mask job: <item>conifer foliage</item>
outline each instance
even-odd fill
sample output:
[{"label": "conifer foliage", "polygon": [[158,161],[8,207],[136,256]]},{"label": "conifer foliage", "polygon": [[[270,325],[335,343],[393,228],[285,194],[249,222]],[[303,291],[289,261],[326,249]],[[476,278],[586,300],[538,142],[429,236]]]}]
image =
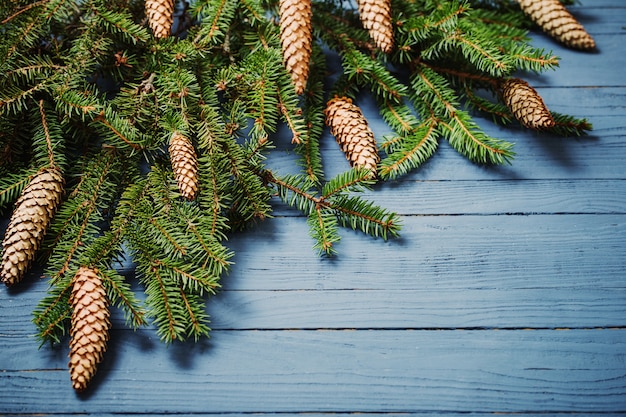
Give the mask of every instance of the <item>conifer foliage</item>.
[{"label": "conifer foliage", "polygon": [[[478,164],[502,164],[514,159],[513,144],[486,134],[474,119],[480,113],[503,125],[517,119],[521,125],[547,134],[580,135],[592,128],[586,120],[550,112],[534,89],[512,75],[556,69],[559,60],[551,53],[532,46],[527,29],[541,12],[511,0],[360,0],[353,4],[337,0],[190,0],[20,0],[0,2],[0,209],[11,219],[3,240],[1,280],[15,286],[38,258],[50,289],[35,310],[33,321],[42,342],[58,343],[71,335],[71,373],[75,389],[85,389],[103,355],[109,327],[108,308],[121,309],[130,328],[152,324],[164,342],[202,338],[210,333],[206,304],[234,260],[227,236],[271,216],[278,200],[302,213],[310,229],[313,247],[324,255],[335,255],[343,226],[383,240],[399,235],[401,217],[363,197],[363,191],[418,169],[446,141],[463,156]],[[344,172],[326,179],[319,146],[327,125],[348,159]],[[358,104],[364,94],[373,97],[390,134],[375,136]],[[296,172],[273,169],[270,154],[286,150],[297,157]],[[577,47],[583,38],[564,36],[570,26],[559,24],[559,39],[578,39],[569,45]],[[335,57],[341,73],[329,75],[327,57]],[[290,132],[291,141],[283,141],[278,130]]]}]

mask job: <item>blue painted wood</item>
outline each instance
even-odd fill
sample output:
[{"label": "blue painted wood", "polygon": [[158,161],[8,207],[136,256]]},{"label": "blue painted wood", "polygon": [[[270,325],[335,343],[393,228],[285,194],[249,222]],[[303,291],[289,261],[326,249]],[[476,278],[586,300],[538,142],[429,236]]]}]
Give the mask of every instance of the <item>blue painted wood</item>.
[{"label": "blue painted wood", "polygon": [[[313,416],[336,415],[492,415],[496,413],[523,415],[624,415],[626,408],[626,86],[621,69],[626,65],[626,3],[620,0],[589,0],[571,8],[600,45],[598,54],[566,50],[541,33],[534,34],[535,43],[562,56],[560,69],[537,76],[525,74],[552,110],[589,118],[595,128],[589,138],[551,138],[515,128],[503,129],[484,119],[479,122],[489,134],[515,142],[517,155],[511,166],[487,167],[472,165],[442,141],[437,154],[415,173],[377,187],[366,196],[401,215],[404,225],[401,238],[385,242],[345,229],[338,255],[335,259],[319,258],[312,250],[307,227],[301,214],[275,201],[277,217],[260,223],[255,229],[233,236],[228,244],[236,252],[234,270],[223,280],[223,290],[208,302],[213,322],[212,339],[194,343],[160,344],[154,329],[124,330],[122,317],[114,309],[110,348],[89,392],[79,397],[70,388],[66,345],[38,348],[30,313],[45,293],[47,282],[33,275],[17,290],[0,289],[0,415],[121,415],[265,415],[309,413]],[[329,178],[348,167],[332,136],[324,137],[322,149]],[[276,145],[285,152],[271,157],[269,165],[282,172],[292,172],[294,158],[288,136],[277,136]],[[359,100],[378,138],[389,133],[366,94]]]},{"label": "blue painted wood", "polygon": [[92,390],[80,401],[62,384],[68,377],[60,352],[46,351],[31,362],[25,358],[36,353],[28,340],[17,340],[2,353],[14,359],[3,376],[3,394],[12,412],[27,413],[49,412],[52,408],[58,413],[89,413],[95,410],[105,412],[142,413],[307,412],[392,412],[411,411],[468,412],[541,412],[545,411],[616,412],[625,410],[623,355],[626,348],[626,330],[437,331],[409,331],[397,330],[375,331],[216,331],[212,340],[194,346],[175,345],[163,350],[151,332],[114,332],[111,341],[111,354],[102,366]]}]

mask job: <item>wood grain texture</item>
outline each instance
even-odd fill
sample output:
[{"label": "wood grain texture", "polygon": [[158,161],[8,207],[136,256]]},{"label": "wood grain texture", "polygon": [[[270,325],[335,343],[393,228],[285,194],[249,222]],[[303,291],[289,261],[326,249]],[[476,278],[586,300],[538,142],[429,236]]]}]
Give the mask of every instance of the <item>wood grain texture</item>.
[{"label": "wood grain texture", "polygon": [[[418,412],[422,411],[457,412],[539,412],[562,411],[611,412],[626,411],[624,357],[626,343],[625,330],[519,331],[216,331],[211,342],[197,345],[175,345],[162,350],[151,332],[121,332],[112,334],[111,345],[112,352],[102,364],[93,390],[81,402],[62,383],[68,377],[60,359],[35,360],[27,369],[2,372],[3,394],[7,411],[17,413],[55,412],[60,413],[88,413],[94,410],[112,413],[161,413],[278,412],[282,413],[321,412]],[[5,356],[16,358],[15,367],[27,365],[20,352],[30,352],[32,344],[25,340],[18,340],[2,351]],[[144,361],[136,361],[142,357],[149,357],[149,372]]]},{"label": "wood grain texture", "polygon": [[[247,416],[308,415],[423,416],[490,416],[496,413],[515,416],[626,415],[626,85],[621,69],[626,66],[626,3],[620,0],[587,0],[570,8],[600,45],[597,53],[570,52],[540,32],[533,35],[536,44],[561,56],[561,67],[550,73],[522,76],[535,86],[553,111],[589,118],[595,129],[587,138],[557,138],[529,132],[517,127],[503,128],[479,117],[479,122],[488,134],[515,142],[517,155],[510,166],[488,167],[471,164],[442,140],[437,154],[417,171],[390,183],[377,185],[364,196],[402,215],[402,237],[386,242],[343,229],[337,258],[323,258],[314,253],[305,220],[300,213],[274,200],[276,217],[228,240],[236,262],[220,293],[207,303],[213,329],[210,340],[164,346],[153,328],[125,330],[120,312],[113,310],[113,328],[109,349],[90,390],[80,397],[71,390],[66,345],[38,347],[31,312],[45,294],[47,282],[33,274],[17,289],[0,288],[0,415],[54,415]],[[321,143],[327,178],[347,170],[348,165],[332,137],[326,135]],[[281,131],[274,139],[280,151],[267,161],[278,172],[294,172],[290,136]],[[369,96],[358,97],[378,139],[389,132]]]}]

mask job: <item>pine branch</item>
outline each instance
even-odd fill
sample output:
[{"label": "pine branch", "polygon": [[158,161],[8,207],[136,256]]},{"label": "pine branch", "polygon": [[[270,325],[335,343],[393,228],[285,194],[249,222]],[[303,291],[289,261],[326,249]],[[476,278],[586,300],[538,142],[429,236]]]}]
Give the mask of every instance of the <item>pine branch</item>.
[{"label": "pine branch", "polygon": [[438,147],[438,139],[441,134],[437,128],[438,122],[433,118],[425,121],[413,131],[404,136],[396,136],[382,144],[382,148],[387,152],[387,157],[381,161],[379,172],[380,177],[384,179],[393,179],[404,175],[420,166],[434,154]]}]

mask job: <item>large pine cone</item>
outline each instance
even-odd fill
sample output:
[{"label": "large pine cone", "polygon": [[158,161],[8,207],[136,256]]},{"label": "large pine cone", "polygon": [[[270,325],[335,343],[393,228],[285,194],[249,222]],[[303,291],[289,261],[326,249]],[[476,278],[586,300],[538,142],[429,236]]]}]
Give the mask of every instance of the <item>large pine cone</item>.
[{"label": "large pine cone", "polygon": [[502,97],[505,104],[511,111],[516,119],[523,125],[528,128],[539,130],[546,129],[553,127],[555,123],[552,115],[546,106],[543,100],[536,90],[525,81],[517,78],[510,78],[503,82],[501,86],[502,90]]},{"label": "large pine cone", "polygon": [[108,299],[100,278],[95,270],[81,266],[74,278],[70,302],[73,309],[71,320],[69,364],[71,381],[74,388],[78,391],[84,390],[94,375],[106,349],[106,345],[109,338],[109,330],[111,326],[109,319]]},{"label": "large pine cone", "polygon": [[34,176],[15,204],[15,208],[5,233],[3,243],[2,267],[0,273],[0,280],[9,286],[21,281],[41,244],[46,231],[62,199],[64,191],[64,178],[58,168],[50,167],[41,170]]},{"label": "large pine cone", "polygon": [[345,154],[351,166],[369,169],[375,176],[377,165],[380,159],[377,149],[375,137],[359,107],[353,104],[351,99],[346,97],[335,97],[328,102],[324,111],[326,118],[326,124],[330,127],[330,131]]},{"label": "large pine cone", "polygon": [[156,38],[165,38],[170,36],[173,21],[174,7],[174,0],[146,0],[145,4],[146,14],[148,19],[148,23],[153,33]]},{"label": "large pine cone", "polygon": [[309,64],[312,51],[312,29],[311,18],[312,14],[311,5],[311,0],[281,0],[279,9],[280,15],[280,31],[283,57],[287,71],[290,73],[297,94],[302,94],[306,86],[309,73]]},{"label": "large pine cone", "polygon": [[179,133],[175,132],[170,139],[169,150],[172,167],[181,196],[188,200],[194,200],[198,191],[198,165],[196,153],[192,143],[188,138]]},{"label": "large pine cone", "polygon": [[524,12],[528,16],[549,35],[565,45],[575,49],[586,50],[594,49],[596,45],[594,39],[586,32],[584,28],[571,14],[559,0],[517,0],[521,8]]},{"label": "large pine cone", "polygon": [[393,48],[394,43],[393,32],[393,26],[391,16],[391,0],[358,0],[358,7],[360,19],[365,29],[368,30],[370,36],[374,41],[377,47],[381,49],[384,53],[389,53]]}]

